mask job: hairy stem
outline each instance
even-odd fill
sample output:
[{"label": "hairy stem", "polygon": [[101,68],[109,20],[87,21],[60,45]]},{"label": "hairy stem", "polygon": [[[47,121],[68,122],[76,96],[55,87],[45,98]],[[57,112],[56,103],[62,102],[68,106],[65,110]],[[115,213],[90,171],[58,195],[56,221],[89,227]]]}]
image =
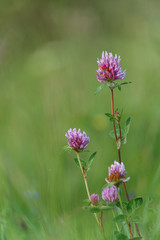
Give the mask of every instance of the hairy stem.
[{"label": "hairy stem", "polygon": [[[112,115],[114,115],[114,101],[113,90],[111,87],[111,105],[112,111]],[[113,121],[113,128],[116,140],[117,143],[117,135],[115,125],[115,121]]]},{"label": "hairy stem", "polygon": [[102,234],[103,232],[104,240],[105,240],[104,230],[102,221],[103,211],[101,211],[101,214],[99,218],[98,219],[99,224]]},{"label": "hairy stem", "polygon": [[90,201],[90,194],[87,181],[86,174],[84,168],[82,166],[79,156],[79,155],[76,151],[77,158],[81,169],[84,181],[87,193],[89,199]]},{"label": "hairy stem", "polygon": [[133,238],[133,236],[131,228],[126,216],[124,210],[121,198],[121,197],[117,186],[117,191],[120,203],[123,214],[126,222],[128,226],[130,237]]},{"label": "hairy stem", "polygon": [[[84,181],[87,193],[89,200],[91,200],[90,197],[89,187],[88,186],[87,179],[84,167],[82,167],[82,166],[78,152],[76,152],[77,158],[80,166]],[[98,218],[96,213],[94,213],[95,218],[99,226],[102,233],[104,234],[104,230],[102,222],[102,218],[100,217]],[[105,240],[105,237],[104,238]]]},{"label": "hairy stem", "polygon": [[[112,115],[114,115],[114,97],[113,90],[111,87],[111,103]],[[116,142],[117,144],[118,139],[116,131],[115,122],[116,121],[113,121],[113,126],[114,132],[115,134]],[[129,198],[125,183],[123,183],[124,188],[127,199],[128,203],[129,202]],[[120,149],[121,148],[117,149],[118,153],[119,163],[121,163],[121,156]],[[139,231],[138,225],[135,223],[137,233],[140,238],[141,236],[141,235]],[[120,139],[121,141],[121,128],[119,123],[118,125],[119,129]],[[131,229],[131,225],[129,222],[130,227]]]}]

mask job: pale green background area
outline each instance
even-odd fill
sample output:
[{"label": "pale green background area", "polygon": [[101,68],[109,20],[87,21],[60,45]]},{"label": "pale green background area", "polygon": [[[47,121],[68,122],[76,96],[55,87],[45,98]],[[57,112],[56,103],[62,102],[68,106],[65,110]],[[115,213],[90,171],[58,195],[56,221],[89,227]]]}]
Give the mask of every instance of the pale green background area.
[{"label": "pale green background area", "polygon": [[[109,135],[112,125],[104,115],[105,112],[109,112],[111,106],[109,89],[105,88],[96,97],[93,93],[100,84],[96,79],[97,57],[100,57],[103,50],[120,55],[122,67],[127,70],[126,82],[131,80],[132,84],[124,86],[121,92],[115,89],[115,104],[121,112],[123,108],[122,127],[127,117],[131,116],[132,121],[127,145],[122,147],[122,160],[125,164],[128,175],[132,179],[126,184],[130,194],[141,195],[145,198],[145,205],[148,197],[153,197],[154,212],[148,212],[146,206],[139,212],[145,214],[140,229],[149,237],[150,227],[154,232],[153,240],[159,239],[160,232],[159,221],[159,194],[160,126],[160,97],[159,93],[160,83],[160,33],[159,29],[160,17],[159,13],[160,5],[159,1],[132,1],[128,0],[112,1],[57,1],[5,0],[0,2],[0,209],[1,239],[3,240],[3,229],[7,239],[32,239],[36,240],[53,239],[59,240],[86,239],[100,239],[99,233],[94,218],[82,210],[83,200],[87,197],[80,171],[74,163],[74,153],[63,152],[63,148],[67,142],[64,135],[69,128],[80,128],[86,131],[91,140],[88,146],[88,150],[98,152],[91,170],[88,175],[88,180],[91,193],[96,192],[100,194],[107,172],[108,166],[117,158],[116,145]],[[104,215],[107,240],[112,238],[112,232],[115,227],[112,221],[112,215],[109,213]],[[25,198],[24,192],[30,191],[38,192],[40,197]],[[88,158],[89,154],[85,153],[82,158]],[[153,226],[150,224],[154,218]]]}]

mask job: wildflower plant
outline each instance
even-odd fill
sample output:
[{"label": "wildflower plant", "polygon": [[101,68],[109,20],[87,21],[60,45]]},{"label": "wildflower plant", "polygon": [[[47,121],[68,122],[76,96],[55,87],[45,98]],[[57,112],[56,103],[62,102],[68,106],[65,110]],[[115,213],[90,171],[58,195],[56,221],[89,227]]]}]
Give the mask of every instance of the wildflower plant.
[{"label": "wildflower plant", "polygon": [[[97,152],[93,152],[87,161],[80,159],[80,153],[86,149],[90,141],[90,139],[84,131],[73,129],[69,129],[65,136],[67,137],[68,142],[68,146],[65,147],[66,150],[74,150],[76,155],[74,160],[78,167],[80,167],[86,188],[88,199],[84,201],[88,204],[83,208],[93,214],[105,240],[105,230],[103,226],[103,211],[112,211],[114,223],[115,223],[116,231],[114,231],[114,239],[120,240],[135,239],[142,239],[138,224],[140,222],[140,218],[135,213],[138,208],[142,205],[143,201],[142,197],[138,197],[130,199],[127,190],[126,184],[130,179],[130,177],[126,177],[127,173],[124,163],[122,161],[121,150],[122,144],[127,144],[127,136],[130,128],[131,118],[128,118],[125,123],[124,129],[121,128],[121,120],[122,116],[114,106],[114,91],[116,87],[121,92],[121,87],[132,82],[121,82],[126,76],[126,70],[123,71],[120,63],[121,59],[116,54],[114,58],[112,54],[113,53],[102,52],[102,58],[97,60],[98,65],[98,69],[96,73],[96,76],[101,85],[97,89],[95,93],[100,92],[104,87],[108,87],[110,89],[111,97],[111,112],[105,113],[106,117],[112,122],[113,130],[111,130],[110,135],[115,141],[117,150],[118,161],[115,160],[113,164],[108,169],[108,175],[103,177],[106,184],[102,187],[100,187],[101,191],[101,197],[96,193],[90,194],[87,178],[87,172],[89,171],[94,158]],[[122,199],[121,193],[123,188],[127,199]]]}]

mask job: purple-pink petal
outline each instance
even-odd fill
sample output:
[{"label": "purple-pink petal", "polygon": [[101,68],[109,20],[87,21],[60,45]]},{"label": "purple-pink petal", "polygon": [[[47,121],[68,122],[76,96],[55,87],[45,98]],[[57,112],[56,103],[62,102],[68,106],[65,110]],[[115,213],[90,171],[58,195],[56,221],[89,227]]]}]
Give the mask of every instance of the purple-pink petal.
[{"label": "purple-pink petal", "polygon": [[113,185],[111,188],[107,187],[103,189],[102,194],[102,198],[106,203],[110,202],[114,202],[118,200],[118,195],[116,187]]},{"label": "purple-pink petal", "polygon": [[90,197],[91,202],[94,206],[95,205],[99,202],[100,202],[100,198],[98,194],[93,193]]},{"label": "purple-pink petal", "polygon": [[120,163],[116,161],[114,161],[114,165],[113,163],[109,168],[108,166],[108,173],[109,177],[104,179],[106,180],[105,181],[108,183],[113,182],[111,181],[116,181],[121,180],[123,182],[127,182],[130,178],[129,176],[126,180],[125,176],[127,172],[125,171],[125,167],[122,161],[121,163]]},{"label": "purple-pink petal", "polygon": [[68,145],[78,152],[81,150],[85,149],[87,146],[90,140],[88,136],[87,138],[87,134],[83,131],[83,132],[82,134],[80,129],[78,129],[78,132],[76,128],[75,127],[72,131],[71,127],[65,135],[67,137],[68,141]]},{"label": "purple-pink petal", "polygon": [[126,75],[126,70],[122,71],[122,66],[121,68],[120,62],[121,60],[119,55],[118,59],[117,61],[117,56],[116,54],[114,58],[112,54],[113,53],[109,53],[108,55],[107,51],[103,51],[102,53],[102,57],[99,61],[99,59],[97,59],[98,66],[98,70],[96,72],[96,76],[98,81],[102,83],[108,81],[112,81],[118,79],[124,79]]},{"label": "purple-pink petal", "polygon": [[124,178],[126,174],[125,167],[122,161],[121,163],[120,163],[116,161],[114,161],[114,164],[110,165],[112,166],[108,168],[108,172],[109,176],[113,174],[119,173],[120,178]]}]

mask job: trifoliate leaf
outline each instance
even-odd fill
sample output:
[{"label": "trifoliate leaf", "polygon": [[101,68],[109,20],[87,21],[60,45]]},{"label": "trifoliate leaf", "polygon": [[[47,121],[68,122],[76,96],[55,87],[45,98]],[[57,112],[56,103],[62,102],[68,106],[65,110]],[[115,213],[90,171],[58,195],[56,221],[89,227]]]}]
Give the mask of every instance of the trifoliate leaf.
[{"label": "trifoliate leaf", "polygon": [[116,222],[121,222],[125,221],[124,215],[121,214],[117,216],[112,220]]},{"label": "trifoliate leaf", "polygon": [[130,216],[134,213],[134,211],[140,207],[143,203],[143,198],[142,197],[139,197],[132,199],[128,202],[127,207],[127,211]]},{"label": "trifoliate leaf", "polygon": [[101,206],[100,209],[102,211],[106,211],[111,210],[115,207],[109,206]]},{"label": "trifoliate leaf", "polygon": [[97,213],[101,211],[99,207],[93,206],[88,206],[83,208],[85,209],[83,210],[86,210],[92,213]]},{"label": "trifoliate leaf", "polygon": [[121,233],[117,233],[119,234],[116,234],[116,239],[119,240],[128,240],[128,237],[125,235]]},{"label": "trifoliate leaf", "polygon": [[141,220],[139,216],[132,216],[132,221],[133,223],[137,223],[141,222]]}]

